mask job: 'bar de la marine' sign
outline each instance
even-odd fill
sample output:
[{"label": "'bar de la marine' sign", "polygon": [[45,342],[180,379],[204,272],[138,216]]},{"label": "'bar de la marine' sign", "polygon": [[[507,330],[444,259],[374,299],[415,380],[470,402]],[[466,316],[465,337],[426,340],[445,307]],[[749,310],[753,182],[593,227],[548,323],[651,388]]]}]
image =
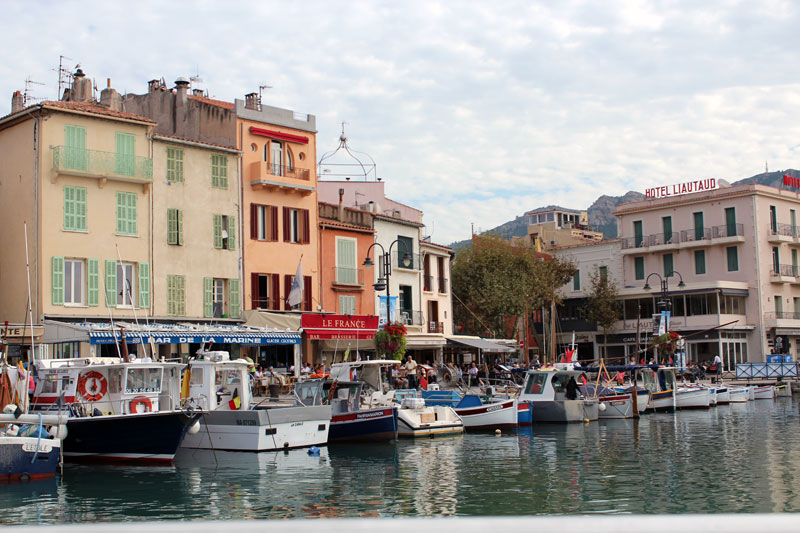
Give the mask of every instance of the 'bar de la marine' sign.
[{"label": "'bar de la marine' sign", "polygon": [[715,178],[691,181],[678,184],[645,189],[645,195],[646,199],[651,199],[662,198],[710,190],[717,188],[717,182]]}]

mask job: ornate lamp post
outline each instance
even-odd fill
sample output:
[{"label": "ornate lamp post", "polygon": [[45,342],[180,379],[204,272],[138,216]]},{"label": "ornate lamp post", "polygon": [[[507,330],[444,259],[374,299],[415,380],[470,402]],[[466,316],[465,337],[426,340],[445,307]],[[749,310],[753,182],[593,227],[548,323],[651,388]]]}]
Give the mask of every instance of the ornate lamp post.
[{"label": "ornate lamp post", "polygon": [[398,252],[401,245],[405,250],[401,259],[403,267],[408,267],[411,263],[412,258],[407,248],[406,244],[399,239],[395,239],[389,246],[388,252],[379,242],[374,242],[367,250],[363,266],[370,267],[375,263],[370,259],[369,254],[373,247],[377,246],[381,249],[381,254],[376,256],[376,260],[382,269],[382,277],[380,270],[377,282],[373,284],[374,290],[379,291],[386,290],[387,316],[387,323],[391,323],[390,285],[389,281],[391,273],[391,252],[395,244],[398,244]]},{"label": "ornate lamp post", "polygon": [[[643,289],[647,291],[651,291],[651,287],[649,284],[649,280],[652,276],[656,276],[660,280],[661,288],[661,297],[657,304],[657,309],[659,313],[664,312],[671,312],[672,303],[669,297],[669,278],[676,274],[679,278],[678,288],[683,288],[686,286],[680,273],[673,270],[662,277],[660,274],[654,272],[647,276]],[[668,320],[665,314],[665,320],[668,321],[664,324],[665,332],[669,332],[669,327]]]}]

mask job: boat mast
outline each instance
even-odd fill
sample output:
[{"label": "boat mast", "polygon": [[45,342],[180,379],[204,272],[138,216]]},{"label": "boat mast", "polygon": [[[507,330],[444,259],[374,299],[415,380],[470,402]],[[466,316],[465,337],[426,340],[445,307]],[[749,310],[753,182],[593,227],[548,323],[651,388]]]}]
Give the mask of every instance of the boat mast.
[{"label": "boat mast", "polygon": [[30,270],[28,246],[28,242],[27,221],[24,222],[25,246],[27,281],[28,299],[28,313],[31,326],[31,350],[29,356],[29,365],[28,372],[32,372],[35,358],[35,348],[34,333],[32,313],[31,287],[30,276]]}]

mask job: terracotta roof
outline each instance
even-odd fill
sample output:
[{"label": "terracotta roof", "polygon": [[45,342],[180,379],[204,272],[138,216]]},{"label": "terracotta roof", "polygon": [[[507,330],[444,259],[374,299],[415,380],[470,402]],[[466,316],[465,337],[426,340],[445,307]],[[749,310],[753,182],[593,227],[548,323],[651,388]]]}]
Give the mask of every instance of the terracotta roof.
[{"label": "terracotta roof", "polygon": [[449,250],[452,250],[452,247],[448,246],[449,245],[438,244],[430,241],[420,240],[420,244],[430,245],[433,246]]},{"label": "terracotta roof", "polygon": [[45,101],[41,103],[42,107],[48,108],[70,110],[79,111],[114,118],[119,118],[149,123],[156,124],[156,121],[150,119],[142,116],[127,112],[113,110],[103,106],[100,106],[93,102],[57,101]]},{"label": "terracotta roof", "polygon": [[341,222],[334,220],[321,217],[319,219],[320,226],[321,225],[362,232],[369,233],[374,233],[374,229],[368,227],[355,225]]},{"label": "terracotta roof", "polygon": [[[366,213],[372,215],[376,214],[375,213],[365,210],[354,207],[347,206],[343,206],[347,211]],[[337,207],[338,209],[338,204],[336,204],[325,202],[320,201],[318,204],[333,207]]]},{"label": "terracotta roof", "polygon": [[207,145],[211,147],[217,147],[235,151],[240,152],[236,147],[231,146],[208,142],[209,141],[201,141],[194,139],[180,137],[161,134],[157,134],[153,136],[155,140],[164,139],[167,143],[169,139],[173,139],[179,141],[184,141],[203,145]]},{"label": "terracotta roof", "polygon": [[215,106],[229,110],[235,110],[235,104],[231,102],[213,99],[201,96],[189,95],[188,98],[193,100]]}]

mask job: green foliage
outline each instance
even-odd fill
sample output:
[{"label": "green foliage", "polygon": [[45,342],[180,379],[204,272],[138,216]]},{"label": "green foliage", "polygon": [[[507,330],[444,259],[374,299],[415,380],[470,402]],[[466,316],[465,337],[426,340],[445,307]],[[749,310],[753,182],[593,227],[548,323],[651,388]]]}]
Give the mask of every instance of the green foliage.
[{"label": "green foliage", "polygon": [[525,316],[525,311],[535,309],[558,299],[558,290],[575,274],[575,267],[567,260],[545,257],[528,248],[514,247],[507,241],[499,238],[482,236],[474,242],[473,246],[459,251],[452,267],[452,285],[454,297],[454,317],[457,324],[463,324],[467,333],[509,338],[513,336],[518,318]]},{"label": "green foliage", "polygon": [[405,326],[401,323],[392,323],[386,325],[383,329],[379,329],[376,333],[374,338],[376,347],[376,355],[380,358],[402,360],[405,353],[407,344],[406,335],[407,331]]}]

